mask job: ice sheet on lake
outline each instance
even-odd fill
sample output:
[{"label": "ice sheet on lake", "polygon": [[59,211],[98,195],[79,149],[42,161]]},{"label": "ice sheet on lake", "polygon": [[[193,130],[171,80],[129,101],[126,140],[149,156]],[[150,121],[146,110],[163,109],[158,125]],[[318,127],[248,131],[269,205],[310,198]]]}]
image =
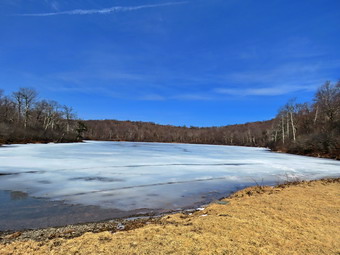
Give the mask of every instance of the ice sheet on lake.
[{"label": "ice sheet on lake", "polygon": [[13,190],[25,192],[32,196],[83,204],[128,210],[143,208],[159,208],[174,209],[185,206],[215,192],[221,194],[250,183],[260,182],[273,183],[284,180],[288,177],[297,177],[301,179],[313,179],[340,175],[340,161],[292,155],[271,152],[263,148],[256,148],[229,146],[147,143],[107,142],[88,141],[84,143],[58,144],[37,144],[5,146],[0,148],[0,190]]}]

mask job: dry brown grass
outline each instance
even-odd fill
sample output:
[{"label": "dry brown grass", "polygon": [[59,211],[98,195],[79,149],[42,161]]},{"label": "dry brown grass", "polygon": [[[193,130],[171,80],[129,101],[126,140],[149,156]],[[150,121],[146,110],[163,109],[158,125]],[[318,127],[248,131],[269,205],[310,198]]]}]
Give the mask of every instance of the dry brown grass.
[{"label": "dry brown grass", "polygon": [[269,187],[256,187],[243,190],[224,200],[230,202],[226,204],[212,204],[203,211],[197,212],[191,215],[176,214],[163,217],[160,223],[147,225],[137,229],[115,233],[105,232],[95,234],[89,233],[73,239],[55,239],[47,242],[25,241],[18,241],[5,245],[0,245],[0,254],[6,255],[11,254],[340,254],[340,183],[338,178],[336,181],[322,181],[310,182],[273,188]]}]

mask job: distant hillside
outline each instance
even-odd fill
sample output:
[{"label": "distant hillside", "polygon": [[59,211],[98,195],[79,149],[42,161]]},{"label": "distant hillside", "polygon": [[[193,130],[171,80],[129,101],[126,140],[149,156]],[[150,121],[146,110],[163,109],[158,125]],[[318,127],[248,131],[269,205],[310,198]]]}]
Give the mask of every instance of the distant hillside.
[{"label": "distant hillside", "polygon": [[161,125],[150,122],[118,121],[116,120],[89,120],[84,122],[87,127],[87,131],[84,134],[85,139],[98,140],[125,141],[150,142],[158,142],[206,144],[234,145],[257,146],[267,146],[267,144],[274,121],[272,120],[260,122],[255,122],[243,124],[218,127],[203,127],[205,128],[165,125]]},{"label": "distant hillside", "polygon": [[183,127],[167,125],[160,125],[149,122],[120,121],[114,120],[93,120],[85,121],[88,130],[83,134],[86,139],[120,141],[157,142],[169,142],[203,144],[213,144],[268,147],[273,150],[287,152],[297,154],[308,155],[340,159],[340,82],[333,84],[327,82],[317,90],[312,103],[296,103],[293,99],[282,107],[276,117],[272,120],[235,125],[216,127],[207,127],[203,128],[195,127]]}]

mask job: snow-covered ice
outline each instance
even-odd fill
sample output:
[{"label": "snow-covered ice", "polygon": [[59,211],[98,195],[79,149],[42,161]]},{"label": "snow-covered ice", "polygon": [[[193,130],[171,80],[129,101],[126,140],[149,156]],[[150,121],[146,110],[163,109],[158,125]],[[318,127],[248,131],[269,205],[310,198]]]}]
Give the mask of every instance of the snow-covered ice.
[{"label": "snow-covered ice", "polygon": [[244,186],[262,182],[274,184],[292,177],[309,180],[324,177],[340,176],[340,161],[276,153],[271,152],[264,148],[256,148],[229,146],[149,143],[115,142],[104,142],[88,141],[84,143],[11,145],[0,148],[0,190],[12,190],[25,192],[34,197],[39,197],[86,205],[98,205],[104,208],[114,208],[122,210],[130,210],[143,208],[154,209],[160,208],[167,209],[175,209],[201,202],[203,198],[213,197],[217,194],[226,194]]}]

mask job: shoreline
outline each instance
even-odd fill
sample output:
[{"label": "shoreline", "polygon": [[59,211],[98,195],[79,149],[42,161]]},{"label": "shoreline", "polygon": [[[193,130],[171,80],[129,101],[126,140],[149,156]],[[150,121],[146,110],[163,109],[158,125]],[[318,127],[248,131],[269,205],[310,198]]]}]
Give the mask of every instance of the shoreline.
[{"label": "shoreline", "polygon": [[116,140],[105,140],[83,139],[85,140],[77,141],[69,141],[59,142],[53,141],[45,142],[47,141],[27,142],[5,143],[0,143],[0,148],[4,146],[13,145],[37,144],[61,144],[66,143],[64,144],[73,143],[83,143],[87,141],[109,142],[113,142],[142,143],[152,143],[173,144],[198,145],[205,145],[226,146],[246,147],[251,148],[262,148],[266,149],[271,152],[278,153],[284,153],[286,154],[302,156],[318,158],[330,159],[340,161],[340,158],[332,156],[327,154],[313,153],[301,154],[303,153],[295,153],[279,150],[273,150],[267,147],[255,146],[238,145],[226,144],[221,144],[199,143],[188,143],[170,142],[138,141]]},{"label": "shoreline", "polygon": [[10,240],[0,242],[0,253],[5,255],[14,254],[168,254],[172,253],[181,254],[338,254],[340,250],[340,234],[338,213],[340,208],[339,190],[340,186],[340,178],[334,178],[281,184],[275,187],[265,186],[255,186],[244,189],[203,209],[190,214],[179,213],[167,215],[155,220],[129,226],[123,230],[113,230],[98,229],[82,234],[77,237],[72,237],[72,229],[68,229],[69,236],[52,236],[41,239],[23,238],[24,233],[14,233],[6,238]]},{"label": "shoreline", "polygon": [[30,241],[45,242],[51,240],[60,238],[65,239],[73,239],[81,236],[87,233],[100,233],[109,231],[111,233],[124,232],[137,229],[142,228],[148,225],[153,225],[162,224],[163,218],[168,218],[174,215],[185,215],[183,216],[202,214],[202,212],[207,210],[214,205],[228,205],[231,201],[236,200],[241,198],[259,196],[266,194],[271,194],[280,192],[285,189],[296,186],[301,186],[305,185],[309,186],[317,183],[321,183],[324,185],[331,183],[336,183],[340,184],[340,177],[334,177],[330,178],[325,178],[307,181],[285,181],[284,183],[272,186],[263,186],[258,184],[233,192],[228,196],[212,202],[201,208],[189,209],[168,212],[155,215],[138,215],[130,217],[112,219],[95,222],[82,223],[66,225],[65,226],[31,229],[19,231],[0,231],[0,245],[7,245],[19,241]]}]

